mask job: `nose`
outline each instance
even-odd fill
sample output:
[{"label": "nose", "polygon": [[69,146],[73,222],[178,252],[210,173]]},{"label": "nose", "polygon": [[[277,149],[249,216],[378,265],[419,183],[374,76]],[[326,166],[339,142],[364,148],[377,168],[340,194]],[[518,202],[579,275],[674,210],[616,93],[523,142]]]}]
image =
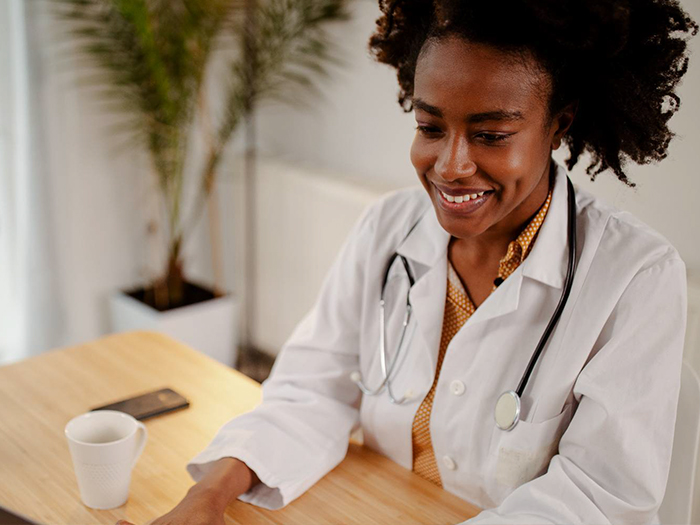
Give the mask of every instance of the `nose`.
[{"label": "nose", "polygon": [[476,172],[476,165],[470,155],[470,151],[468,141],[466,137],[461,135],[453,135],[444,145],[437,157],[434,167],[435,173],[441,178],[446,181],[453,181],[462,178],[473,176]]}]

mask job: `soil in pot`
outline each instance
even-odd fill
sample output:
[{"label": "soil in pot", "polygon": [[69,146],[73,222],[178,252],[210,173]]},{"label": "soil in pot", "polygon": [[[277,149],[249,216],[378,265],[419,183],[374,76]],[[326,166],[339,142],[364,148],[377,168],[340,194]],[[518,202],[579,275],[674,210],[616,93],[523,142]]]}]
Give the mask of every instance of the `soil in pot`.
[{"label": "soil in pot", "polygon": [[183,281],[183,290],[182,301],[177,304],[172,304],[162,307],[156,304],[155,299],[155,295],[153,287],[145,288],[141,287],[136,289],[123,292],[127,295],[159,311],[168,311],[180,307],[192,305],[219,297],[213,291],[193,283],[187,281]]}]

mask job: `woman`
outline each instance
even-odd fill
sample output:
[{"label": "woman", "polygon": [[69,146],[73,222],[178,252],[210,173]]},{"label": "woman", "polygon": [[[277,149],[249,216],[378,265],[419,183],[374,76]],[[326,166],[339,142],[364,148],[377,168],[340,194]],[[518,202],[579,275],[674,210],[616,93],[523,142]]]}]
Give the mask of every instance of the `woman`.
[{"label": "woman", "polygon": [[[663,498],[671,453],[685,321],[685,268],[676,250],[650,228],[580,190],[570,202],[566,172],[550,156],[564,141],[570,150],[569,169],[587,152],[591,177],[608,170],[629,186],[624,162],[646,163],[663,159],[672,135],[666,124],[680,103],[673,91],[687,67],[685,38],[698,29],[674,0],[493,2],[401,0],[379,2],[383,13],[369,45],[378,60],[397,68],[402,107],[415,112],[417,130],[410,157],[425,191],[409,190],[392,194],[370,209],[355,227],[326,280],[317,303],[286,344],[265,387],[263,405],[225,425],[210,445],[187,466],[197,483],[178,506],[153,524],[223,524],[224,509],[234,498],[277,509],[299,496],[345,457],[349,433],[360,425],[366,445],[485,510],[469,523],[651,523]],[[521,394],[519,421],[494,422],[494,408],[502,393],[516,388],[566,288],[569,298]],[[390,383],[385,384],[379,357],[379,297],[387,300],[385,329]],[[403,346],[399,349],[408,296],[412,308]],[[567,286],[568,252],[575,241],[574,270]],[[575,240],[569,234],[569,204],[574,215]]]}]

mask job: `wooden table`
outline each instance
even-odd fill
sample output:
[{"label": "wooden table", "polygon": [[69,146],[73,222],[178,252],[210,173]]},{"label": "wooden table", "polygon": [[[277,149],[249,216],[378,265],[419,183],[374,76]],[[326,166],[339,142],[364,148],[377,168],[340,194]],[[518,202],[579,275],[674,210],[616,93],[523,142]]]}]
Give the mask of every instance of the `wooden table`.
[{"label": "wooden table", "polygon": [[[207,445],[220,427],[231,418],[252,409],[261,399],[259,383],[163,335],[150,332],[132,332],[109,336],[83,345],[56,350],[0,368],[0,503],[46,524],[57,525],[113,524],[120,518],[141,525],[165,513],[178,503],[193,483],[185,469],[186,463]],[[305,494],[282,510],[268,511],[240,502],[231,503],[226,514],[226,523],[305,525],[327,523],[388,524],[431,523],[454,524],[475,515],[479,510],[399,466],[386,458],[356,444],[351,444],[347,459]],[[150,439],[133,472],[129,501],[121,507],[105,511],[89,509],[81,503],[68,448],[63,432],[65,424],[73,417],[95,406],[166,386],[174,388],[190,400],[191,408],[145,421]]]}]

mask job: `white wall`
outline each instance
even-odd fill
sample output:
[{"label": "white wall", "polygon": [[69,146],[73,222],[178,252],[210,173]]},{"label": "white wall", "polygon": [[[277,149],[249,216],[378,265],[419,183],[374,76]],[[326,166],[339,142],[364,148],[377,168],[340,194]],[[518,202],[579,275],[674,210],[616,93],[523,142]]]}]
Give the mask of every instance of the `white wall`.
[{"label": "white wall", "polygon": [[[408,154],[414,131],[413,115],[403,113],[395,100],[398,88],[393,69],[373,62],[367,50],[367,41],[379,12],[375,2],[361,1],[354,4],[355,15],[350,23],[339,28],[335,34],[348,64],[325,85],[324,99],[319,99],[309,108],[298,110],[277,107],[264,109],[260,114],[262,147],[267,152],[335,171],[383,181],[394,186],[412,185],[416,180]],[[585,161],[575,168],[572,178],[575,182],[619,207],[630,211],[666,236],[679,250],[689,269],[700,271],[700,237],[697,233],[700,222],[700,172],[700,36],[692,41],[693,56],[688,74],[679,92],[682,99],[682,110],[671,120],[672,128],[679,136],[671,145],[668,158],[659,165],[642,167],[630,166],[628,172],[639,188],[630,190],[611,175],[603,173],[595,183],[590,183],[584,171]],[[700,0],[682,0],[682,4],[696,20],[700,20]]]}]

